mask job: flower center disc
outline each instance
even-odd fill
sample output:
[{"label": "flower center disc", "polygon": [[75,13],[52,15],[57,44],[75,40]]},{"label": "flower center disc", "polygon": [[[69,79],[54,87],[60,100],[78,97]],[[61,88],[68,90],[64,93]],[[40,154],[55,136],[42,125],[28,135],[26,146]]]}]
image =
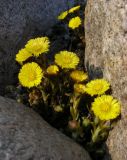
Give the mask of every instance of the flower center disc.
[{"label": "flower center disc", "polygon": [[63,61],[65,64],[70,64],[71,62],[72,61],[68,58],[64,58]]},{"label": "flower center disc", "polygon": [[29,77],[30,81],[34,81],[36,78],[36,74],[34,73],[30,73]]},{"label": "flower center disc", "polygon": [[101,84],[97,84],[97,86],[96,84],[94,89],[97,91],[101,90],[102,89],[102,85]]},{"label": "flower center disc", "polygon": [[110,104],[106,103],[105,103],[101,105],[101,110],[104,112],[108,112],[110,108]]}]

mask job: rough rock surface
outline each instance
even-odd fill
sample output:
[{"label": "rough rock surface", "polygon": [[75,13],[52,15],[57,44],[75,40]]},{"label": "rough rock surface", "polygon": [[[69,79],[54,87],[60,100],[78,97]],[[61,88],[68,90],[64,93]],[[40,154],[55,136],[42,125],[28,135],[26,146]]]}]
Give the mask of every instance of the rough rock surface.
[{"label": "rough rock surface", "polygon": [[18,51],[18,50],[22,48],[26,42],[26,41],[32,37],[36,37],[38,36],[45,35],[45,33],[50,27],[56,23],[56,19],[59,13],[64,10],[68,8],[68,6],[70,7],[74,4],[74,0],[21,0],[0,0],[0,87],[0,94],[4,94],[2,89],[6,86],[4,85],[13,84],[15,81],[17,76],[15,76],[17,71],[16,69],[15,60],[14,62],[15,55]]},{"label": "rough rock surface", "polygon": [[[127,160],[127,119],[126,117],[127,113],[127,109],[126,105],[127,103],[127,0],[88,0],[86,9],[85,14],[85,26],[86,48],[86,55],[85,60],[87,64],[89,64],[88,68],[92,68],[89,66],[94,66],[95,69],[97,67],[102,69],[104,77],[110,81],[112,86],[113,94],[116,97],[121,101],[122,105],[122,109],[121,119],[116,126],[110,133],[107,143],[112,160]],[[109,158],[106,156],[106,160]]]},{"label": "rough rock surface", "polygon": [[79,145],[75,143],[69,138],[65,136],[61,133],[47,124],[42,118],[31,109],[24,106],[15,102],[15,101],[1,97],[0,98],[0,160],[90,160],[88,153],[82,148]]}]

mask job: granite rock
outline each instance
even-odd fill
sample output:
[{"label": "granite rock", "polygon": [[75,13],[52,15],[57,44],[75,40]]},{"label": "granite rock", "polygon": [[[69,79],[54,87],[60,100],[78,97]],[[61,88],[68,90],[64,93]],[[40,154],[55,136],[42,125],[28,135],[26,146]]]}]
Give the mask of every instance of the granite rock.
[{"label": "granite rock", "polygon": [[[94,65],[94,69],[98,68],[102,71],[104,78],[110,81],[112,88],[113,95],[118,98],[121,102],[122,106],[121,111],[121,119],[110,133],[109,137],[107,141],[107,145],[109,150],[109,153],[112,159],[113,160],[126,160],[127,158],[127,117],[126,119],[127,111],[126,107],[127,101],[127,1],[125,0],[88,0],[87,5],[85,12],[85,38],[86,43],[85,60],[87,69],[90,70]],[[111,158],[105,157],[106,160]]]},{"label": "granite rock", "polygon": [[88,154],[84,149],[67,137],[55,129],[53,128],[46,122],[36,113],[31,109],[21,104],[19,104],[12,100],[1,97],[0,98],[0,160],[73,160],[90,160],[90,158]]}]

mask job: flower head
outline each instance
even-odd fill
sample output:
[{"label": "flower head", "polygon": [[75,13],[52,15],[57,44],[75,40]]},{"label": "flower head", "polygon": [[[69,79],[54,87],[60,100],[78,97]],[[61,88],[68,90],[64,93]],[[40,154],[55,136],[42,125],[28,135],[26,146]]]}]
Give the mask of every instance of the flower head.
[{"label": "flower head", "polygon": [[70,11],[67,12],[72,13],[80,9],[80,8],[79,4],[78,6],[76,6],[68,10]]},{"label": "flower head", "polygon": [[43,74],[42,70],[38,64],[34,62],[30,63],[26,63],[25,66],[24,64],[20,70],[19,74],[18,75],[19,80],[22,86],[30,88],[34,86],[36,86],[40,84],[41,82],[42,76],[43,78]]},{"label": "flower head", "polygon": [[69,28],[73,29],[78,28],[81,24],[81,18],[77,16],[78,17],[75,17],[71,19],[70,18],[69,25],[68,23]]},{"label": "flower head", "polygon": [[120,115],[120,103],[115,99],[113,99],[113,97],[109,95],[103,95],[100,97],[95,98],[94,102],[92,104],[92,110],[96,116],[100,118],[102,120],[107,120],[114,119],[118,116]]},{"label": "flower head", "polygon": [[76,68],[76,66],[77,66],[79,62],[79,58],[75,53],[67,51],[61,51],[61,52],[55,55],[55,63],[61,67],[61,68],[65,68],[70,69]]},{"label": "flower head", "polygon": [[49,51],[50,42],[48,38],[49,37],[41,37],[37,38],[29,40],[25,46],[28,51],[31,52],[34,56],[38,57],[40,54],[45,53]]},{"label": "flower head", "polygon": [[21,64],[23,64],[21,63],[25,61],[33,55],[29,52],[24,48],[24,49],[19,50],[19,51],[16,55],[16,56],[15,60]]},{"label": "flower head", "polygon": [[106,80],[102,79],[96,79],[94,80],[93,80],[86,84],[86,93],[87,93],[92,96],[96,95],[100,95],[105,93],[110,87],[109,81],[108,83]]},{"label": "flower head", "polygon": [[59,69],[57,65],[50,65],[47,69],[47,73],[50,75],[56,75],[59,71]]},{"label": "flower head", "polygon": [[81,84],[77,84],[79,83],[75,84],[74,85],[74,91],[78,93],[82,93],[81,94],[85,93],[85,87],[86,89],[85,85]]},{"label": "flower head", "polygon": [[62,20],[65,19],[68,14],[68,11],[66,11],[62,12],[58,17],[58,20]]},{"label": "flower head", "polygon": [[70,76],[73,80],[77,82],[81,82],[87,79],[88,77],[88,75],[82,71],[76,70],[74,71],[72,71],[70,75]]}]

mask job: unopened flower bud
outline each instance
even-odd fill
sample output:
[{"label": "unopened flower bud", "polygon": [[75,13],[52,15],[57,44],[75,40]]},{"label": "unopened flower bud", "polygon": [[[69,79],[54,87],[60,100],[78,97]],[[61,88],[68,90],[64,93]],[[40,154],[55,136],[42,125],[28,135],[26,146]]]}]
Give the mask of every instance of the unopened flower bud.
[{"label": "unopened flower bud", "polygon": [[83,126],[86,127],[90,125],[90,120],[88,118],[84,118],[83,121]]},{"label": "unopened flower bud", "polygon": [[78,122],[76,120],[72,120],[68,122],[68,125],[71,130],[74,130],[78,128]]},{"label": "unopened flower bud", "polygon": [[63,110],[63,108],[62,107],[58,105],[59,106],[55,106],[54,109],[56,112],[62,112]]}]

